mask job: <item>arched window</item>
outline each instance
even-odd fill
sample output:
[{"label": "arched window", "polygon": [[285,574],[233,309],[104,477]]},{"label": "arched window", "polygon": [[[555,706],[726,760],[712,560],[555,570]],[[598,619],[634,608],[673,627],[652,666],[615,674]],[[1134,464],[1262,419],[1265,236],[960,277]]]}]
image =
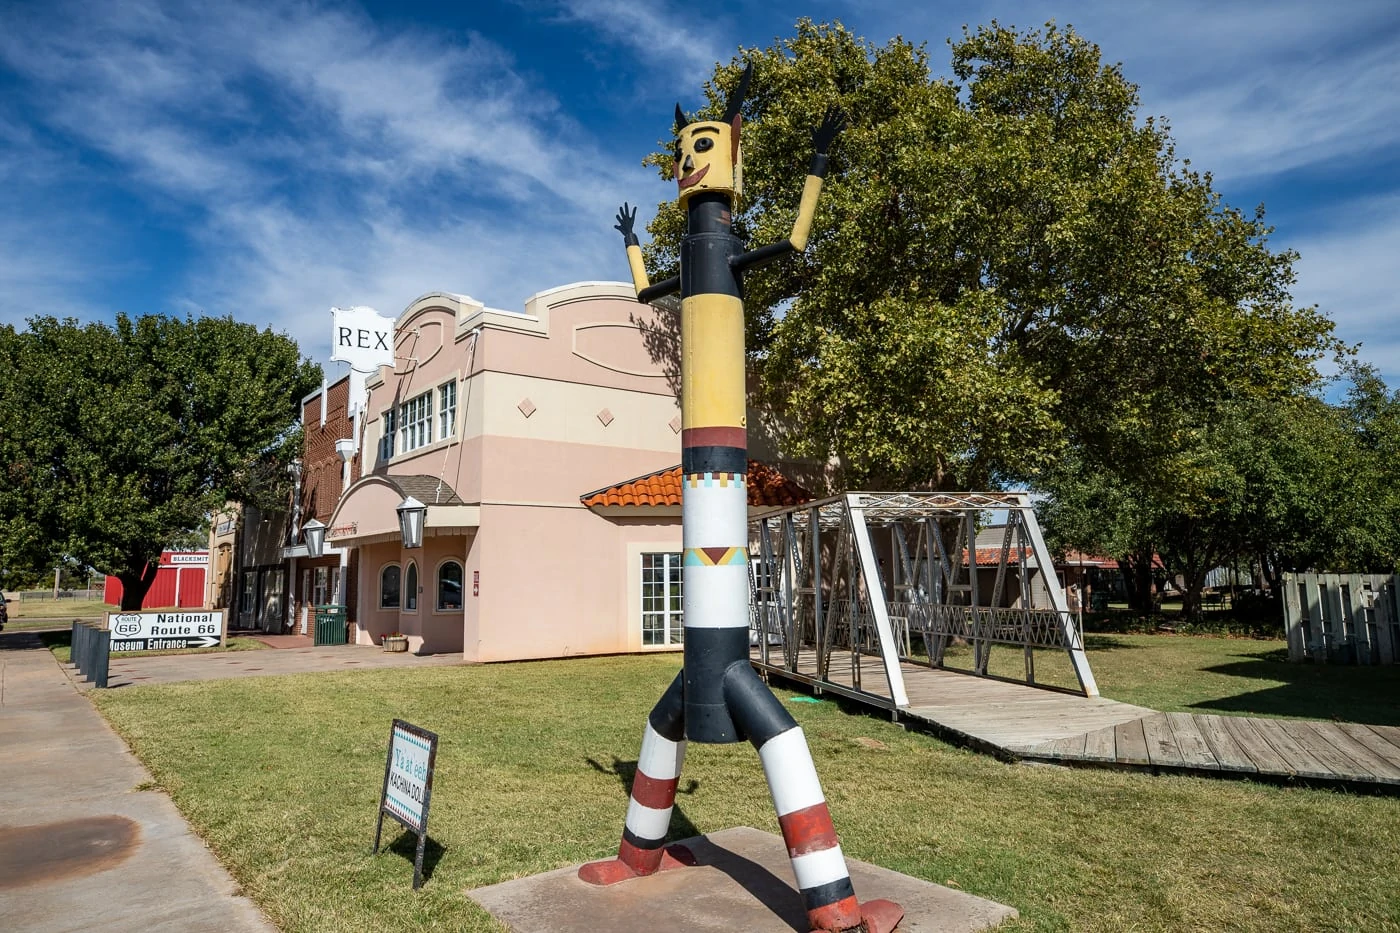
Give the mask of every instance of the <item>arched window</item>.
[{"label": "arched window", "polygon": [[379,607],[385,609],[396,609],[400,607],[401,591],[401,574],[400,567],[396,564],[385,565],[381,571]]},{"label": "arched window", "polygon": [[438,568],[436,609],[440,611],[459,610],[463,608],[462,596],[463,592],[463,566],[455,560],[447,560]]},{"label": "arched window", "polygon": [[418,605],[418,570],[415,563],[410,562],[407,567],[403,608],[407,611],[417,611]]}]

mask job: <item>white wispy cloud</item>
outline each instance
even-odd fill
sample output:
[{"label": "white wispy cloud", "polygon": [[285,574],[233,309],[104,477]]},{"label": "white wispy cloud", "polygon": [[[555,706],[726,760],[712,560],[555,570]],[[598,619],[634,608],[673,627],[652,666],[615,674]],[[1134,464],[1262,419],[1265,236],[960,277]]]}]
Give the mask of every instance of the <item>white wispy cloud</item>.
[{"label": "white wispy cloud", "polygon": [[1385,197],[1360,199],[1354,204],[1328,207],[1345,213],[1349,222],[1341,227],[1330,224],[1299,238],[1294,245],[1300,251],[1296,297],[1304,304],[1316,304],[1337,321],[1338,336],[1349,343],[1361,343],[1360,358],[1379,366],[1393,386],[1400,383],[1400,329],[1395,326],[1400,317],[1400,300],[1395,287],[1395,257],[1400,256],[1400,193]]},{"label": "white wispy cloud", "polygon": [[853,27],[880,41],[892,34],[928,38],[935,69],[945,71],[947,56],[940,48],[943,37],[958,37],[964,24],[974,27],[994,20],[1021,30],[1040,28],[1049,20],[1070,27],[1100,46],[1105,63],[1122,62],[1125,76],[1140,87],[1144,114],[1168,116],[1180,153],[1221,180],[1258,179],[1312,164],[1359,157],[1394,147],[1400,140],[1400,97],[1391,90],[1400,85],[1400,8],[1388,0],[1358,0],[1321,5],[1313,0],[1275,0],[1267,4],[1237,0],[1177,0],[1171,3],[1113,0],[1020,0],[933,5],[848,0],[832,7]]},{"label": "white wispy cloud", "polygon": [[[607,226],[620,196],[654,188],[655,181],[631,159],[618,160],[560,110],[552,94],[520,78],[510,53],[477,35],[445,38],[414,29],[385,30],[355,8],[286,3],[189,4],[133,1],[119,5],[76,5],[29,12],[0,37],[0,63],[24,82],[29,100],[49,131],[111,162],[107,183],[158,210],[194,218],[186,228],[197,258],[168,295],[169,309],[201,309],[285,328],[313,355],[323,355],[325,309],[333,304],[372,303],[391,315],[426,290],[460,290],[502,307],[519,307],[528,292],[567,281],[625,273],[625,262]],[[0,315],[40,294],[59,304],[73,304],[121,267],[104,268],[100,245],[86,237],[89,264],[60,237],[25,244],[21,228],[0,225],[0,286]],[[38,145],[19,122],[7,136],[0,111],[0,172]],[[29,191],[30,210],[64,197],[56,187]],[[85,175],[70,155],[69,182]]]},{"label": "white wispy cloud", "polygon": [[728,62],[738,49],[730,39],[740,25],[719,13],[715,7],[658,2],[640,3],[635,0],[558,0],[553,6],[560,20],[582,24],[641,58],[651,67],[682,83],[677,86],[693,94],[701,81],[708,80],[717,62]]}]

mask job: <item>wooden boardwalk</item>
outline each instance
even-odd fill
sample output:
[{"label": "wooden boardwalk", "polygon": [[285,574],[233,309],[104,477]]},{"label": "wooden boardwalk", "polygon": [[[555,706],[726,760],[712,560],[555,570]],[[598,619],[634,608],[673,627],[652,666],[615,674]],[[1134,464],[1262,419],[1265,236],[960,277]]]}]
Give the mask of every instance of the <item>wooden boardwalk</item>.
[{"label": "wooden boardwalk", "polygon": [[774,648],[766,668],[753,650],[755,665],[760,671],[889,711],[897,718],[918,722],[939,735],[1010,760],[1024,760],[1144,769],[1305,779],[1309,781],[1400,786],[1400,728],[1344,723],[1161,712],[1099,697],[1090,697],[905,663],[900,665],[910,706],[895,709],[881,660],[863,655],[857,668],[847,655],[833,655],[826,681],[818,681],[815,652],[802,652],[795,673],[781,669],[781,650]]}]

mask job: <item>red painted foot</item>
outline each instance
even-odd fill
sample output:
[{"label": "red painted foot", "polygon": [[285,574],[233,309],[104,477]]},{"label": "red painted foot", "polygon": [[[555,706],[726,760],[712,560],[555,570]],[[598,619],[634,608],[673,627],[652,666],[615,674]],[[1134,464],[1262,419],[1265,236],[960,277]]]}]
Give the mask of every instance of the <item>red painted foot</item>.
[{"label": "red painted foot", "polygon": [[896,903],[885,899],[877,899],[861,903],[861,910],[862,920],[867,933],[892,933],[905,915],[902,907]]},{"label": "red painted foot", "polygon": [[617,858],[613,858],[585,864],[579,868],[578,877],[584,882],[595,885],[606,886],[640,876],[640,874]]},{"label": "red painted foot", "polygon": [[[578,877],[586,883],[603,886],[655,873],[638,871],[618,858],[614,858],[585,864],[579,869]],[[679,845],[671,845],[663,850],[657,871],[664,871],[696,865],[696,860],[688,849]]]}]

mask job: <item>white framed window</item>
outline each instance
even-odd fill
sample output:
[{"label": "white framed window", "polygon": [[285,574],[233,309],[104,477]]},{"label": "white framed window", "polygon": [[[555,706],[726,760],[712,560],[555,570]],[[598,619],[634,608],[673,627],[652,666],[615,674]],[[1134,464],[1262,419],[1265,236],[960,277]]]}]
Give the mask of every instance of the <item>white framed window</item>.
[{"label": "white framed window", "polygon": [[382,568],[380,576],[380,592],[379,605],[381,609],[399,609],[401,598],[401,574],[400,567],[396,564],[390,564]]},{"label": "white framed window", "polygon": [[333,602],[333,597],[331,585],[331,568],[326,566],[315,567],[313,599],[313,605],[325,605]]},{"label": "white framed window", "polygon": [[683,643],[683,586],[681,553],[642,553],[641,558],[641,599],[642,645],[678,645]]},{"label": "white framed window", "polygon": [[403,611],[416,612],[418,607],[418,569],[415,563],[409,562],[405,576],[403,602]]},{"label": "white framed window", "polygon": [[250,571],[245,571],[242,578],[242,584],[240,608],[242,614],[247,615],[252,614],[255,610],[257,594],[257,574]]},{"label": "white framed window", "polygon": [[432,442],[433,416],[433,392],[430,390],[406,402],[401,406],[400,453],[405,453],[427,445]]},{"label": "white framed window", "polygon": [[395,443],[397,419],[395,410],[389,409],[382,414],[382,425],[383,431],[379,445],[379,461],[385,461],[391,459],[395,451]]},{"label": "white framed window", "polygon": [[457,396],[457,384],[455,379],[440,386],[438,390],[439,402],[438,406],[439,416],[438,435],[440,439],[447,439],[454,436],[456,428],[455,419]]},{"label": "white framed window", "polygon": [[439,566],[437,573],[436,611],[454,611],[463,609],[463,585],[464,575],[462,563],[449,559]]}]

